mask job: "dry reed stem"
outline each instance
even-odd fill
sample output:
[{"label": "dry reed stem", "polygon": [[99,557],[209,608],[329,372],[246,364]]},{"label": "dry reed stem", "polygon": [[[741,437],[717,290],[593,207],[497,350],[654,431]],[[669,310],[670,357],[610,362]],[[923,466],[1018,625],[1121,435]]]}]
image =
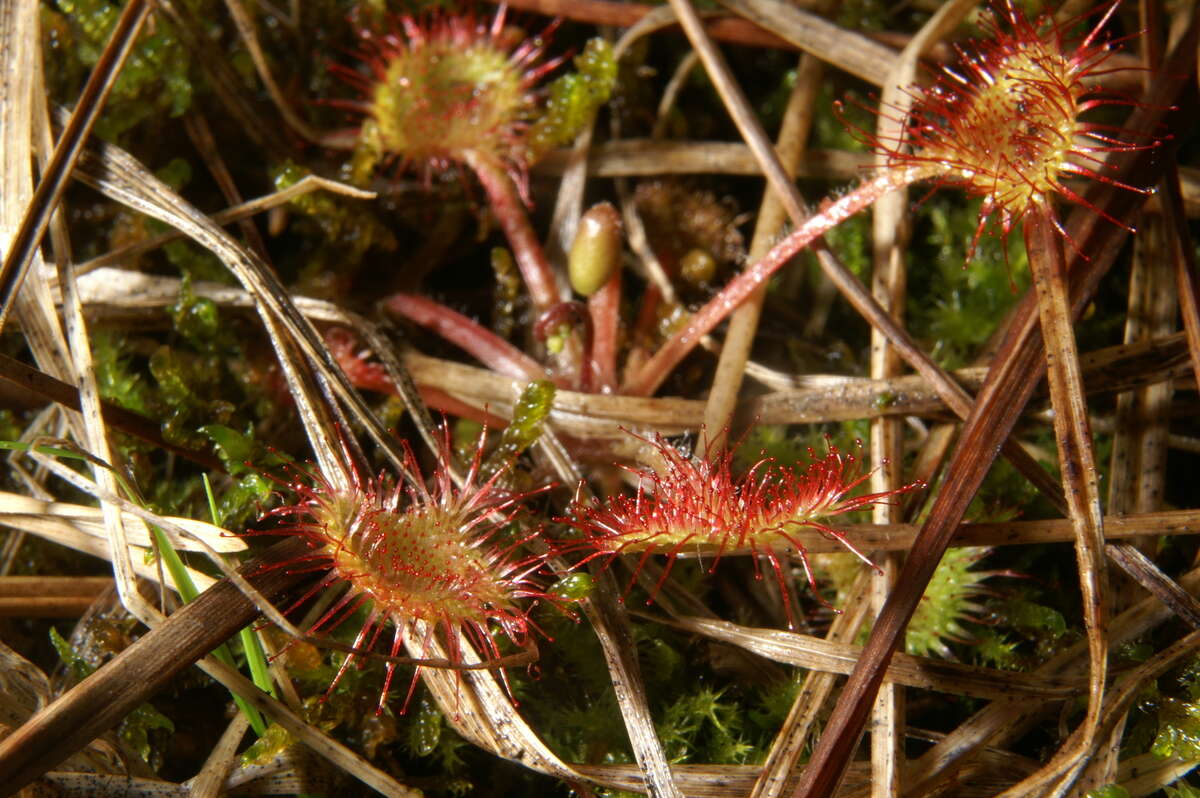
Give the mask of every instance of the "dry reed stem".
[{"label": "dry reed stem", "polygon": [[[1118,395],[1115,413],[1106,513],[1159,510],[1166,482],[1166,457],[1169,440],[1168,421],[1174,385],[1168,380]],[[1174,236],[1162,215],[1143,213],[1135,241],[1124,336],[1125,343],[1149,339],[1176,331],[1176,301],[1170,236]],[[1106,546],[1107,555],[1127,573],[1111,572],[1110,585],[1113,609],[1118,611],[1140,594],[1132,584],[1140,582],[1157,595],[1170,595],[1175,584],[1151,566],[1139,575],[1121,557],[1140,558],[1139,548],[1152,552],[1156,545],[1153,538],[1140,538],[1124,546]],[[1118,780],[1122,742],[1126,723],[1123,715],[1089,763],[1080,778],[1077,791],[1095,789]],[[1161,62],[1160,35],[1162,31],[1157,4],[1143,3],[1143,64],[1147,68],[1146,81]],[[1175,607],[1177,615],[1185,604]]]},{"label": "dry reed stem", "polygon": [[[965,665],[925,657],[897,654],[888,668],[888,678],[900,685],[934,691],[994,700],[1028,699],[1047,700],[1068,700],[1081,695],[1087,686],[1083,679],[1059,679]],[[672,620],[658,619],[662,623],[743,648],[771,660],[825,673],[848,674],[861,654],[862,646],[773,629],[749,628],[725,621],[702,618],[681,617]]]},{"label": "dry reed stem", "polygon": [[1040,205],[1024,219],[1026,246],[1036,294],[1054,416],[1054,426],[1060,464],[1074,534],[1085,627],[1089,643],[1089,696],[1085,717],[1068,742],[1061,747],[1055,757],[1038,772],[1007,792],[1014,797],[1054,787],[1052,795],[1059,796],[1069,790],[1095,742],[1103,708],[1108,652],[1104,629],[1108,613],[1103,549],[1104,533],[1095,460],[1071,312],[1063,241],[1051,209]]},{"label": "dry reed stem", "polygon": [[[907,222],[907,197],[900,191],[881,198],[872,208],[872,294],[898,321],[903,319],[907,293],[907,265],[904,259],[911,231]],[[918,58],[940,39],[951,32],[974,5],[973,0],[961,0],[943,5],[917,33],[893,63],[884,80],[880,106],[889,111],[878,116],[875,134],[877,141],[903,141],[903,122],[914,99],[909,87],[916,81]],[[885,679],[872,709],[870,747],[872,770],[871,790],[873,798],[889,798],[901,791],[904,761],[905,693],[899,684]],[[873,470],[869,491],[877,493],[895,491],[907,482],[902,470],[904,448],[901,421],[895,418],[881,417],[871,420],[870,451]],[[870,339],[870,377],[885,380],[901,375],[903,362],[882,331],[872,327]],[[878,615],[895,584],[903,561],[903,553],[892,552],[875,561],[883,570],[882,578],[872,580],[869,598],[872,615]],[[877,523],[891,523],[903,520],[904,503],[879,503],[872,508],[872,520]],[[875,154],[877,170],[886,167],[890,156],[881,150]]]},{"label": "dry reed stem", "polygon": [[[116,723],[181,670],[256,617],[258,609],[232,585],[224,584],[208,591],[126,649],[120,655],[45,708],[0,743],[0,782],[8,792],[17,790]],[[302,577],[278,568],[262,572],[261,565],[296,555],[297,542],[286,541],[243,570],[267,595],[274,595],[297,583]]]},{"label": "dry reed stem", "polygon": [[[705,405],[702,425],[708,434],[697,439],[696,455],[709,445],[715,452],[724,448],[749,356],[756,336],[766,290],[764,285],[731,314],[712,382]],[[812,56],[804,55],[799,60],[794,87],[790,93],[775,147],[779,161],[789,178],[794,179],[798,165],[805,154],[822,69],[821,62]],[[767,188],[760,204],[747,256],[748,262],[756,262],[767,253],[786,222],[787,212],[779,195],[771,188]]]},{"label": "dry reed stem", "polygon": [[[122,11],[106,45],[82,90],[74,112],[68,121],[25,211],[21,224],[4,248],[3,264],[0,268],[0,329],[2,329],[44,233],[89,135],[148,14],[151,5],[144,0],[131,0]],[[24,15],[6,8],[3,16],[14,19]],[[29,65],[10,64],[5,68],[28,69]],[[24,104],[32,94],[25,97],[8,99]]]},{"label": "dry reed stem", "polygon": [[726,7],[826,62],[876,86],[885,86],[898,56],[895,51],[859,33],[846,30],[795,5],[774,0],[720,0]]},{"label": "dry reed stem", "polygon": [[[740,142],[676,141],[630,138],[604,142],[591,148],[587,160],[588,174],[592,177],[626,177],[698,174],[761,175],[763,171],[748,146]],[[869,159],[862,154],[840,150],[810,150],[799,162],[795,172],[797,177],[814,179],[847,180],[860,176],[869,165]],[[564,173],[570,159],[569,151],[557,150],[538,163],[533,170],[534,174],[554,176]]]},{"label": "dry reed stem", "polygon": [[[509,7],[553,17],[561,17],[597,25],[605,25],[621,28],[632,28],[653,14],[661,7],[631,2],[613,2],[609,0],[517,0],[508,3]],[[718,17],[707,21],[706,27],[713,38],[726,42],[752,46],[788,49],[792,45],[757,26],[739,19]],[[488,0],[497,3],[501,0]]]},{"label": "dry reed stem", "polygon": [[0,616],[22,618],[76,618],[82,615],[102,592],[112,586],[112,579],[105,577],[5,576],[0,578]]},{"label": "dry reed stem", "polygon": [[1197,264],[1190,233],[1187,226],[1180,183],[1181,174],[1175,164],[1170,164],[1161,184],[1162,209],[1165,225],[1171,233],[1171,259],[1175,269],[1178,300],[1189,349],[1195,381],[1200,387],[1200,268]]},{"label": "dry reed stem", "polygon": [[218,798],[224,789],[227,776],[237,763],[238,755],[237,750],[250,724],[245,714],[239,713],[228,724],[206,759],[204,765],[190,785],[190,798]]},{"label": "dry reed stem", "polygon": [[[796,780],[798,763],[811,744],[813,732],[837,683],[837,677],[833,671],[817,668],[807,675],[780,729],[776,735],[749,798],[777,798],[789,792]],[[837,646],[850,644],[857,635],[870,609],[869,601],[864,600],[869,590],[869,581],[874,577],[867,569],[863,569],[849,591],[848,610],[837,616],[830,625],[823,642]],[[704,634],[703,627],[697,627],[696,632]]]}]

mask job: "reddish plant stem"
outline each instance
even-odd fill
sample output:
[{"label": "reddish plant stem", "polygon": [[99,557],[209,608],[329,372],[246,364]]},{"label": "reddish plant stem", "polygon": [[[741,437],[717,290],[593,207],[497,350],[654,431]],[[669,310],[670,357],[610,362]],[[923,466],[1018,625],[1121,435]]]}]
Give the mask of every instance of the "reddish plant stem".
[{"label": "reddish plant stem", "polygon": [[648,396],[655,392],[675,366],[711,331],[770,277],[798,253],[835,227],[887,194],[935,174],[933,168],[921,166],[880,173],[813,215],[756,263],[732,279],[724,289],[692,316],[681,330],[662,345],[658,351],[627,380],[622,392],[627,395]]},{"label": "reddish plant stem", "polygon": [[487,195],[490,206],[509,242],[514,257],[539,316],[561,301],[566,294],[562,289],[557,277],[546,258],[540,241],[530,222],[521,194],[505,166],[492,155],[475,150],[468,150],[463,153],[464,161],[474,172]]},{"label": "reddish plant stem", "polygon": [[546,373],[538,363],[481,325],[441,304],[421,296],[404,293],[396,293],[382,300],[382,307],[415,323],[431,329],[447,340],[461,347],[482,363],[497,372],[516,379],[531,380],[549,379]]},{"label": "reddish plant stem", "polygon": [[[354,387],[397,396],[402,395],[382,364],[366,360],[360,350],[358,341],[347,331],[340,328],[331,328],[325,332],[324,337],[332,354]],[[416,386],[422,400],[428,406],[445,414],[478,421],[493,429],[502,429],[508,425],[508,420],[469,404],[439,389],[428,386]]]},{"label": "reddish plant stem", "polygon": [[593,389],[605,393],[614,393],[617,387],[617,359],[621,288],[621,273],[617,269],[603,287],[588,299],[588,311],[591,318],[592,334],[591,356],[584,370],[589,373]]},{"label": "reddish plant stem", "polygon": [[651,354],[647,342],[653,340],[658,319],[658,312],[663,299],[660,289],[655,284],[648,284],[643,292],[637,314],[632,327],[627,331],[628,348],[624,365],[625,382],[633,374],[637,372],[641,365],[648,360]]}]

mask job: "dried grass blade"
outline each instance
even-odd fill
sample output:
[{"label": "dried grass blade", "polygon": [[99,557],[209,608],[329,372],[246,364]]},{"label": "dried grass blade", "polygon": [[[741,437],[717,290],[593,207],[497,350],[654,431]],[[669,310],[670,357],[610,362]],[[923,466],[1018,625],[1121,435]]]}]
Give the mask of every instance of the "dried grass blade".
[{"label": "dried grass blade", "polygon": [[[762,168],[747,145],[740,142],[710,141],[662,141],[638,138],[630,138],[605,142],[591,148],[587,163],[588,172],[591,177],[631,177],[691,174],[762,175]],[[865,154],[840,150],[816,149],[801,159],[796,170],[797,177],[833,180],[849,180],[860,176],[870,165],[870,159]],[[554,176],[565,174],[571,163],[572,150],[556,150],[538,163],[533,170],[535,174]]]},{"label": "dried grass blade", "polygon": [[845,30],[819,16],[778,0],[721,0],[722,5],[807,52],[876,86],[884,86],[897,59],[895,51],[860,34]]},{"label": "dried grass blade", "polygon": [[[723,449],[750,353],[758,328],[766,287],[762,287],[732,313],[704,410],[703,423],[709,442],[705,443],[702,435],[697,441],[697,454],[702,455],[704,446],[711,446],[713,452]],[[810,55],[804,55],[800,59],[777,139],[776,154],[788,177],[794,178],[797,167],[805,152],[812,120],[812,112],[822,73],[820,61]],[[785,223],[788,216],[784,204],[777,193],[768,186],[761,201],[747,258],[748,262],[754,262],[766,255]]]},{"label": "dried grass blade", "polygon": [[244,5],[238,0],[225,0],[225,4],[246,47],[256,70],[278,112],[289,126],[309,143],[320,144],[322,137],[311,128],[294,110],[273,76],[265,54],[259,42],[252,17]]},{"label": "dried grass blade", "polygon": [[[104,145],[86,156],[81,177],[111,198],[184,231],[197,243],[216,254],[254,297],[269,333],[277,322],[302,352],[322,379],[363,425],[400,473],[406,473],[403,454],[393,438],[381,425],[331,356],[317,332],[298,310],[279,279],[266,264],[227,235],[223,230],[152,175],[133,157],[116,147]],[[333,432],[322,428],[314,400],[301,390],[294,394],[319,459],[328,479],[343,479],[339,442],[332,437]],[[290,344],[276,338],[276,349],[285,367],[290,360]]]},{"label": "dried grass blade", "polygon": [[649,711],[632,633],[627,620],[617,603],[618,589],[610,571],[593,568],[592,573],[596,587],[585,609],[601,644],[612,679],[614,689],[634,754],[645,778],[645,787],[651,798],[683,797],[675,782]]},{"label": "dried grass blade", "polygon": [[[20,226],[6,248],[0,272],[0,330],[3,327],[33,256],[49,223],[50,218],[83,150],[83,146],[149,12],[150,4],[145,0],[130,0],[121,12],[108,41],[87,81],[30,202]],[[0,10],[0,18],[20,18],[22,12],[6,8]],[[15,157],[27,157],[27,153],[17,152]]]},{"label": "dried grass blade", "polygon": [[[907,219],[907,198],[898,191],[882,197],[873,207],[872,226],[873,254],[872,293],[887,312],[902,320],[908,291],[905,252],[911,232]],[[954,28],[974,4],[974,0],[956,0],[942,6],[910,41],[886,74],[880,104],[890,112],[878,116],[876,135],[878,141],[904,140],[903,121],[913,100],[907,88],[916,81],[918,60],[925,51]],[[885,678],[872,711],[870,750],[872,771],[871,794],[877,798],[888,798],[899,793],[902,781],[905,743],[905,693],[901,686]],[[898,418],[878,417],[871,422],[870,451],[874,469],[870,481],[871,492],[885,493],[897,490],[906,482],[903,475],[903,429]],[[870,377],[883,380],[901,375],[903,361],[882,330],[871,328]],[[903,562],[903,553],[893,551],[875,560],[883,571],[882,578],[872,579],[869,600],[872,614],[878,614],[895,584]],[[878,523],[892,523],[903,520],[903,504],[887,502],[872,507],[872,520]],[[889,157],[886,152],[876,152],[876,168],[885,168]]]},{"label": "dried grass blade", "polygon": [[[373,199],[377,194],[342,183],[315,175],[308,175],[287,188],[243,202],[211,215],[210,220],[219,225],[231,224],[285,204],[296,198],[318,190],[328,191],[343,196],[358,199]],[[82,275],[103,267],[116,265],[158,248],[185,235],[176,229],[144,240],[127,245],[98,256],[75,266],[76,274]]]},{"label": "dried grass blade", "polygon": [[[82,527],[68,519],[49,516],[0,515],[0,525],[49,540],[71,549],[107,560],[110,554],[105,537],[95,525]],[[153,562],[147,562],[150,549],[134,546],[130,548],[134,571],[141,577],[157,583],[160,572]],[[212,577],[196,570],[189,570],[189,575],[202,591],[215,583]]]},{"label": "dried grass blade", "polygon": [[77,618],[84,614],[97,597],[112,587],[112,580],[106,577],[52,576],[0,576],[0,616],[24,618]]},{"label": "dried grass blade", "polygon": [[[494,673],[488,670],[453,671],[444,669],[424,668],[421,672],[424,681],[445,713],[445,717],[460,734],[486,750],[530,768],[569,781],[577,781],[584,778],[554,754],[519,715]],[[449,652],[442,641],[420,622],[410,621],[406,623],[405,640],[409,653],[416,658],[449,658]],[[474,664],[484,662],[468,639],[460,635],[458,642],[464,663]]]},{"label": "dried grass blade", "polygon": [[[1082,685],[1078,679],[1062,679],[970,666],[898,653],[888,668],[888,678],[898,684],[928,690],[1000,700],[1022,697],[1046,700],[1063,699],[1079,695]],[[740,647],[774,661],[829,673],[845,674],[850,672],[862,651],[860,646],[780,630],[751,628],[715,619],[682,617],[665,623]]]},{"label": "dried grass blade", "polygon": [[[815,670],[806,676],[780,729],[777,733],[762,767],[762,771],[750,794],[750,798],[779,798],[794,784],[796,767],[810,743],[810,736],[837,681],[836,674],[827,671]],[[863,569],[849,592],[848,610],[837,616],[831,624],[825,640],[834,644],[848,644],[855,638],[869,609],[869,602],[861,599],[867,588],[868,572]]]},{"label": "dried grass blade", "polygon": [[1196,629],[1200,629],[1200,601],[1159,569],[1148,557],[1135,547],[1129,544],[1111,545],[1105,547],[1108,556],[1130,576],[1183,620]]},{"label": "dried grass blade", "polygon": [[1164,178],[1161,193],[1165,225],[1170,232],[1172,258],[1175,268],[1179,302],[1195,379],[1200,387],[1200,268],[1197,263],[1181,195],[1180,178],[1177,167],[1172,164]]},{"label": "dried grass blade", "polygon": [[1063,242],[1051,209],[1041,206],[1027,216],[1024,227],[1030,266],[1037,297],[1041,330],[1054,415],[1054,426],[1061,470],[1074,533],[1084,620],[1089,646],[1089,698],[1084,720],[1050,763],[1013,789],[1012,796],[1041,792],[1054,784],[1051,794],[1059,796],[1069,789],[1096,741],[1102,716],[1108,652],[1104,629],[1108,612],[1103,550],[1104,533],[1095,460],[1070,306]]},{"label": "dried grass blade", "polygon": [[198,775],[192,780],[189,790],[189,798],[219,798],[228,774],[237,761],[237,750],[250,724],[245,714],[240,713],[231,720],[213,748]]},{"label": "dried grass blade", "polygon": [[[48,502],[9,492],[0,492],[0,523],[15,523],[40,519],[61,518],[86,534],[102,537],[101,527],[102,521],[101,512],[98,508],[70,503]],[[243,551],[248,547],[242,539],[230,535],[223,529],[214,525],[190,519],[173,517],[168,520],[184,528],[203,541],[214,551],[224,553]],[[131,545],[147,549],[151,545],[150,538],[133,515],[126,514],[127,537]],[[185,539],[179,541],[176,547],[180,550],[199,551],[203,549],[196,543]]]}]

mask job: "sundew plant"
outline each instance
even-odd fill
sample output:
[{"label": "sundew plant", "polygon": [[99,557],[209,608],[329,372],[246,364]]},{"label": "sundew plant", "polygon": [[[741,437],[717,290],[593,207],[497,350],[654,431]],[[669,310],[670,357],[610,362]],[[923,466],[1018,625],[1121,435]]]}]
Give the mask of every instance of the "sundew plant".
[{"label": "sundew plant", "polygon": [[9,463],[0,492],[0,791],[222,795],[283,789],[306,795],[898,795],[1200,795],[1196,611],[1195,402],[1200,354],[1193,218],[1198,12],[1186,2],[843,4],[824,16],[796,3],[472,2],[59,2],[16,6],[0,15],[0,165],[1,438]]}]

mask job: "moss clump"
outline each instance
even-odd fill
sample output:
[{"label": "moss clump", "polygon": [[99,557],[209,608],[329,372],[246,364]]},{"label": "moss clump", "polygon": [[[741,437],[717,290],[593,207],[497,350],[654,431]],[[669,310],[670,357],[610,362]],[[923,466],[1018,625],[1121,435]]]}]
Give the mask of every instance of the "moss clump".
[{"label": "moss clump", "polygon": [[501,467],[511,463],[540,437],[545,419],[549,416],[556,393],[555,384],[547,380],[538,380],[528,384],[522,392],[514,407],[512,421],[502,434],[500,443],[489,459],[489,468]]},{"label": "moss clump", "polygon": [[[101,137],[113,140],[146,121],[160,117],[179,117],[191,108],[194,90],[189,73],[190,61],[187,48],[180,42],[169,22],[157,15],[154,23],[141,33],[113,87],[104,112],[94,129]],[[120,7],[105,0],[58,0],[54,8],[42,6],[43,29],[47,32],[46,48],[63,57],[48,59],[49,64],[58,65],[48,75],[48,82],[56,89],[73,95],[87,70],[96,65],[120,14]]]},{"label": "moss clump", "polygon": [[588,42],[583,52],[574,59],[575,73],[564,75],[550,84],[544,112],[531,126],[527,139],[525,162],[530,164],[536,163],[551,149],[569,142],[589,123],[601,105],[608,101],[617,78],[617,67],[611,46],[603,39],[595,38]]}]

